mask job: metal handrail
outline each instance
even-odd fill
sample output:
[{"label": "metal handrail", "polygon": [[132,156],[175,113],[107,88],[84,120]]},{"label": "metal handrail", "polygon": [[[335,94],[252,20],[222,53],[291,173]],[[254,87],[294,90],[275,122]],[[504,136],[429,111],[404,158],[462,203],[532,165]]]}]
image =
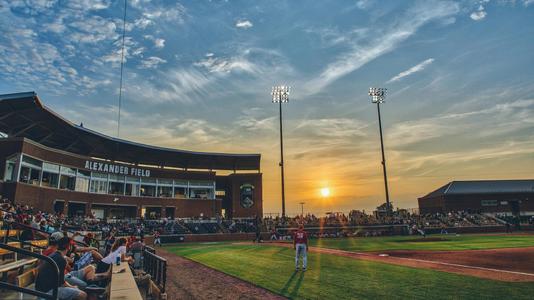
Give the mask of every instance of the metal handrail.
[{"label": "metal handrail", "polygon": [[39,297],[47,299],[56,300],[58,299],[58,288],[60,284],[59,281],[60,278],[59,273],[59,269],[57,265],[54,260],[49,257],[42,255],[20,248],[13,247],[3,243],[0,243],[0,248],[17,253],[43,260],[47,263],[52,265],[55,270],[55,280],[57,283],[52,290],[52,295],[42,292],[35,290],[20,287],[6,282],[0,281],[0,288],[4,288],[9,290],[13,290],[18,292],[30,294]]},{"label": "metal handrail", "polygon": [[166,259],[159,256],[155,254],[155,250],[150,247],[146,247],[143,251],[143,268],[146,273],[150,274],[152,278],[162,293],[165,293],[166,283],[167,262]]}]

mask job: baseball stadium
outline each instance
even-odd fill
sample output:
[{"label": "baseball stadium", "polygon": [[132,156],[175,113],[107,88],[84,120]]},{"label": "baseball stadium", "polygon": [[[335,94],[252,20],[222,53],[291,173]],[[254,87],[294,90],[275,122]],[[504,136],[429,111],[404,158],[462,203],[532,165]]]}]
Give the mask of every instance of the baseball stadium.
[{"label": "baseball stadium", "polygon": [[[148,299],[264,299],[443,298],[473,299],[492,298],[527,299],[534,290],[534,180],[453,181],[419,199],[419,212],[390,208],[386,202],[370,214],[355,209],[348,213],[330,213],[324,216],[309,214],[279,217],[262,217],[262,178],[259,154],[232,154],[202,153],[162,148],[111,138],[71,122],[46,107],[34,92],[0,95],[0,129],[5,135],[0,141],[2,210],[2,281],[4,300],[39,296],[39,273],[47,272],[44,264],[53,261],[42,254],[61,250],[60,245],[65,239],[73,244],[66,250],[73,258],[71,270],[64,280],[84,293],[75,297],[121,299],[126,296]],[[113,255],[115,244],[123,242],[126,250],[118,265],[106,258]],[[304,255],[294,267],[293,249],[305,245]],[[216,170],[230,170],[229,175],[218,175]],[[106,263],[111,266],[104,273],[100,267]],[[63,296],[57,289],[50,296]]]},{"label": "baseball stadium", "polygon": [[0,300],[49,300],[374,299],[534,299],[534,39],[524,38],[534,35],[534,1],[441,0],[411,1],[205,1],[129,0],[0,1],[0,292]]}]

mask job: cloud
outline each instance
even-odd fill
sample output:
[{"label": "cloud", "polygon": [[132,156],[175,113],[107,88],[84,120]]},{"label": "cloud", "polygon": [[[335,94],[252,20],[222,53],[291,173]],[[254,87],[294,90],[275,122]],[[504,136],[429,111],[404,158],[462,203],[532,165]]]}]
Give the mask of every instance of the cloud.
[{"label": "cloud", "polygon": [[523,0],[523,5],[526,7],[530,6],[528,5],[534,4],[534,0]]},{"label": "cloud", "polygon": [[233,123],[239,127],[247,131],[253,132],[270,131],[274,132],[276,128],[276,124],[277,116],[267,116],[263,108],[255,107],[243,109],[241,116]]},{"label": "cloud", "polygon": [[143,37],[148,40],[152,41],[157,49],[161,49],[165,47],[165,39],[161,38],[157,38],[152,35],[144,35]]},{"label": "cloud", "polygon": [[90,16],[92,17],[87,17],[82,20],[76,21],[67,25],[75,31],[70,34],[70,40],[74,42],[95,44],[96,43],[108,40],[110,41],[115,40],[119,37],[118,30],[117,26],[114,21],[97,16]]},{"label": "cloud", "polygon": [[164,47],[165,45],[165,39],[159,38],[154,41],[155,45],[155,47],[160,49]]},{"label": "cloud", "polygon": [[315,34],[319,36],[322,45],[326,47],[330,47],[335,46],[346,44],[354,45],[360,40],[367,36],[369,29],[367,28],[358,28],[347,31],[341,31],[335,27],[317,28],[310,28],[305,30],[306,33]]},{"label": "cloud", "polygon": [[[110,0],[70,0],[66,2],[66,3],[69,8],[81,10],[100,10],[107,9],[110,5]],[[46,1],[40,1],[43,2],[48,2]]]},{"label": "cloud", "polygon": [[184,6],[178,3],[177,4],[169,7],[158,6],[156,7],[148,6],[150,7],[141,6],[140,8],[144,9],[143,16],[144,17],[155,22],[158,21],[170,21],[179,23],[183,23],[186,15],[186,10]]},{"label": "cloud", "polygon": [[181,103],[188,104],[198,102],[207,97],[207,95],[213,92],[216,87],[213,85],[215,78],[209,77],[194,68],[180,68],[172,70],[167,70],[163,73],[161,72],[157,74],[158,81],[154,82],[136,78],[127,79],[127,82],[130,82],[129,87],[126,92],[127,96],[134,101],[140,102],[161,103]]},{"label": "cloud", "polygon": [[397,81],[414,73],[424,70],[426,67],[434,62],[434,58],[430,58],[400,73],[393,77],[385,83],[391,83]]},{"label": "cloud", "polygon": [[144,69],[152,69],[157,67],[161,64],[163,64],[167,62],[167,61],[161,58],[153,56],[151,56],[146,59],[142,60],[140,65],[139,68]]},{"label": "cloud", "polygon": [[462,135],[467,132],[471,132],[468,138],[471,142],[478,138],[486,138],[500,136],[526,129],[534,127],[534,106],[534,99],[525,99],[507,102],[499,103],[487,108],[477,109],[460,112],[453,112],[432,117],[396,123],[387,133],[388,142],[395,148],[402,147],[428,141],[438,138],[446,138],[453,135],[457,141],[461,141]]},{"label": "cloud", "polygon": [[[295,130],[309,137],[309,136],[326,139],[326,140],[339,139],[347,141],[348,138],[361,137],[366,135],[363,129],[367,128],[369,126],[362,121],[345,118],[323,118],[321,119],[309,119],[301,121],[297,126]],[[349,139],[348,142],[352,142]]]},{"label": "cloud", "polygon": [[241,21],[237,21],[235,25],[238,28],[247,29],[253,27],[253,23],[251,21],[247,20],[239,20]]},{"label": "cloud", "polygon": [[151,25],[155,24],[155,22],[153,20],[143,17],[140,18],[135,20],[134,22],[134,26],[140,28],[140,29],[144,29]]},{"label": "cloud", "polygon": [[363,10],[368,8],[374,4],[374,1],[370,0],[360,0],[356,2],[357,9],[358,8],[362,10]]},{"label": "cloud", "polygon": [[[136,57],[142,57],[144,53],[145,48],[138,45],[140,44],[131,37],[125,37],[124,44],[124,62],[127,62],[129,58]],[[113,44],[114,48],[110,54],[105,55],[98,59],[94,62],[103,63],[112,63],[113,67],[117,67],[120,65],[122,54],[122,39],[117,39]]]},{"label": "cloud", "polygon": [[483,5],[479,5],[478,9],[470,14],[470,18],[475,21],[479,21],[485,18],[487,14]]},{"label": "cloud", "polygon": [[395,24],[385,31],[374,36],[380,36],[373,39],[365,45],[356,44],[348,51],[338,56],[335,61],[329,64],[318,76],[307,83],[306,88],[311,94],[315,94],[338,79],[358,69],[364,65],[380,56],[393,50],[401,43],[413,35],[422,26],[432,21],[445,19],[457,14],[460,10],[458,3],[447,1],[425,1],[409,9],[407,13]]},{"label": "cloud", "polygon": [[257,73],[258,71],[257,67],[251,62],[244,57],[240,56],[239,57],[221,58],[216,57],[212,56],[208,56],[200,61],[194,63],[195,66],[201,67],[207,70],[212,73],[229,73],[233,71],[242,72],[253,73]]}]

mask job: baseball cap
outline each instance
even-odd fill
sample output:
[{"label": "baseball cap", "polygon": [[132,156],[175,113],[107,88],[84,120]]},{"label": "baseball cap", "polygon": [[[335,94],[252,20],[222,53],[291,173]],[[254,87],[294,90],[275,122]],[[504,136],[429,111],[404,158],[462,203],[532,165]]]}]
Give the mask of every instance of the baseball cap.
[{"label": "baseball cap", "polygon": [[57,242],[64,237],[63,233],[61,232],[55,232],[50,235],[49,240],[51,242]]}]

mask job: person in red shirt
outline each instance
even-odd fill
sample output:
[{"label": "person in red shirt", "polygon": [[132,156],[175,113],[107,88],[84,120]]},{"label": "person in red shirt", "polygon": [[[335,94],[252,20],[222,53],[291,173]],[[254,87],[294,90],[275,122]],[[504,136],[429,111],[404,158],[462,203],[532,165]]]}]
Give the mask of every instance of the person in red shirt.
[{"label": "person in red shirt", "polygon": [[158,245],[161,246],[160,232],[157,230],[155,230],[154,233],[154,246]]},{"label": "person in red shirt", "polygon": [[298,263],[299,261],[299,257],[302,257],[302,270],[306,272],[307,266],[307,261],[308,239],[307,234],[304,230],[304,226],[302,224],[298,226],[298,230],[294,232],[293,239],[293,244],[296,251],[295,260],[295,265],[296,271],[299,271],[299,267]]}]

